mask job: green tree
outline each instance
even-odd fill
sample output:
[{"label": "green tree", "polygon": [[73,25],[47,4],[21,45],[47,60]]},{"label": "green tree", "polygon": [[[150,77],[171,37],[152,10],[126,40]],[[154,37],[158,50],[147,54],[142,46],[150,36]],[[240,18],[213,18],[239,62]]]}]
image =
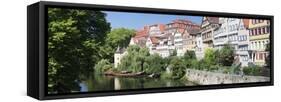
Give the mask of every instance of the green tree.
[{"label": "green tree", "polygon": [[130,71],[137,72],[144,71],[145,63],[147,62],[147,58],[150,56],[149,51],[147,48],[140,48],[140,47],[136,45],[132,45],[127,48],[127,53],[121,60],[120,66],[119,67],[118,65],[119,69]]},{"label": "green tree", "polygon": [[121,28],[117,28],[112,30],[111,31],[108,35],[107,40],[106,38],[107,43],[113,47],[117,48],[117,46],[122,47],[126,47],[128,46],[131,39],[131,36],[132,38],[135,34],[135,30],[131,29]]},{"label": "green tree", "polygon": [[109,61],[113,63],[114,58],[113,58],[114,56],[113,55],[117,49],[118,45],[121,48],[126,48],[128,46],[132,36],[134,36],[135,32],[135,30],[123,28],[116,28],[112,30],[111,31],[111,32],[107,34],[107,35],[106,41],[103,46],[101,46],[101,50],[103,53],[103,58],[109,59]]},{"label": "green tree", "polygon": [[184,55],[183,57],[185,60],[192,59],[196,59],[196,56],[195,51],[191,51],[187,50]]},{"label": "green tree", "polygon": [[171,70],[172,78],[174,79],[178,79],[182,78],[185,74],[186,68],[184,64],[183,60],[177,57],[173,57],[173,58],[170,63],[171,65]]},{"label": "green tree", "polygon": [[206,49],[204,57],[204,62],[208,65],[215,65],[216,64],[216,60],[215,51],[212,49]]},{"label": "green tree", "polygon": [[107,59],[103,59],[99,61],[95,66],[95,74],[101,74],[106,71],[112,68],[113,66]]},{"label": "green tree", "polygon": [[219,60],[220,64],[224,65],[225,66],[231,66],[233,64],[234,58],[234,49],[230,44],[226,44],[219,52]]},{"label": "green tree", "polygon": [[147,56],[146,63],[145,71],[148,73],[154,73],[159,74],[164,71],[165,71],[166,67],[167,67],[167,63],[165,59],[163,59],[160,55],[156,54],[152,54],[154,55],[150,55],[148,58]]},{"label": "green tree", "polygon": [[57,8],[48,8],[48,60],[48,92],[67,93],[72,91],[79,90],[80,88],[77,82],[84,78],[93,71],[95,63],[96,63],[102,58],[99,46],[105,42],[106,35],[110,29],[110,24],[106,21],[105,17],[106,15],[100,11],[86,10],[63,9]]},{"label": "green tree", "polygon": [[187,50],[184,55],[183,58],[185,65],[187,68],[191,68],[192,67],[192,63],[195,62],[192,60],[197,60],[196,57],[195,53],[196,52],[192,51]]}]

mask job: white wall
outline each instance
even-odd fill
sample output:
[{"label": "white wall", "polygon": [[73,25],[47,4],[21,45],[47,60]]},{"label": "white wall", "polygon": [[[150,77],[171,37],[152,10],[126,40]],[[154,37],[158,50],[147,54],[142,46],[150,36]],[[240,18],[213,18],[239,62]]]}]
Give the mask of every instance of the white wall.
[{"label": "white wall", "polygon": [[[280,8],[278,0],[231,0],[233,1],[225,0],[55,0],[58,1],[70,1],[84,3],[114,5],[149,7],[161,8],[184,9],[190,10],[211,11],[223,12],[246,13],[262,14],[271,15],[275,15],[275,52],[275,86],[269,87],[242,88],[238,89],[209,90],[203,91],[180,92],[153,94],[118,96],[91,98],[71,99],[57,100],[57,102],[86,102],[90,101],[95,102],[176,102],[174,101],[181,102],[186,101],[193,102],[209,102],[213,101],[220,102],[269,102],[280,100],[281,89],[280,84],[281,72],[280,68],[281,64],[277,62],[281,60],[281,56],[277,49],[281,49],[277,44],[281,42],[281,37],[280,32],[281,24],[280,20],[281,16]],[[14,102],[35,102],[36,100],[26,96],[26,23],[26,6],[39,0],[1,0],[0,19],[0,67],[0,82],[1,80],[0,89],[0,101],[5,102],[9,101]]]}]

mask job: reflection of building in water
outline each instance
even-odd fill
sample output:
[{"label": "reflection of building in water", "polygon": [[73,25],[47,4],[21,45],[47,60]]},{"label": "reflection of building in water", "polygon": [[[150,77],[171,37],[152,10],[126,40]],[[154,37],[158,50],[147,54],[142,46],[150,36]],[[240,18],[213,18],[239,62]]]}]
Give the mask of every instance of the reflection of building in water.
[{"label": "reflection of building in water", "polygon": [[119,78],[115,77],[114,80],[114,89],[116,90],[120,90],[121,88],[120,82]]}]

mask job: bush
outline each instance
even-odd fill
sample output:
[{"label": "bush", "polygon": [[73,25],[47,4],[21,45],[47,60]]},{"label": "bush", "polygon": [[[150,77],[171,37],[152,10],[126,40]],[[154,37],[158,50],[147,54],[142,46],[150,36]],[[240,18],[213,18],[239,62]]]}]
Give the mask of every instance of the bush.
[{"label": "bush", "polygon": [[182,78],[185,74],[186,68],[184,64],[183,60],[177,57],[174,57],[171,61],[171,71],[172,79],[178,79]]},{"label": "bush", "polygon": [[216,71],[221,67],[218,65],[212,65],[209,67],[209,71]]},{"label": "bush", "polygon": [[258,76],[262,74],[262,67],[255,65],[249,65],[248,67],[244,67],[243,69],[243,73],[246,75],[249,75]]},{"label": "bush", "polygon": [[191,51],[187,50],[184,55],[183,58],[186,60],[191,60],[196,59],[195,51]]}]

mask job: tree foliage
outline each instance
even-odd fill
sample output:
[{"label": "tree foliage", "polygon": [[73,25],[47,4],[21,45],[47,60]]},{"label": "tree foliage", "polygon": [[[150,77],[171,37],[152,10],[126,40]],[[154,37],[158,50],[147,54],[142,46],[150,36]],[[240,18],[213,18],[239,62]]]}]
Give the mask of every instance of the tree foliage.
[{"label": "tree foliage", "polygon": [[145,65],[145,71],[149,73],[154,73],[159,74],[164,71],[165,71],[167,66],[169,65],[167,63],[169,62],[165,62],[168,60],[163,59],[160,55],[156,54],[153,54],[149,56],[146,60],[147,62],[145,63],[146,67]]},{"label": "tree foliage", "polygon": [[180,79],[181,78],[185,75],[186,67],[184,64],[184,62],[181,58],[177,57],[173,57],[170,63],[171,65],[172,78],[175,79]]},{"label": "tree foliage", "polygon": [[191,51],[187,50],[184,55],[183,58],[186,60],[192,59],[196,59],[195,51]]},{"label": "tree foliage", "polygon": [[75,90],[79,90],[80,88],[76,81],[78,81],[89,74],[89,72],[92,72],[94,66],[102,57],[99,45],[105,41],[106,35],[110,29],[110,24],[106,21],[104,13],[98,11],[86,10],[63,9],[57,8],[49,8],[48,11],[48,60],[48,92],[66,93]]},{"label": "tree foliage", "polygon": [[123,28],[114,28],[116,29],[112,29],[107,35],[106,42],[102,45],[100,50],[103,52],[103,58],[109,59],[110,62],[113,63],[114,56],[113,56],[115,52],[116,51],[118,46],[121,48],[126,48],[128,45],[130,41],[132,36],[134,36],[135,32],[135,30]]},{"label": "tree foliage", "polygon": [[146,58],[149,57],[150,53],[149,55],[149,50],[146,48],[140,48],[140,47],[136,45],[132,45],[127,48],[127,53],[121,60],[121,62],[119,66],[118,67],[119,69],[124,70],[136,72],[139,72],[144,70],[144,63],[146,62]]},{"label": "tree foliage", "polygon": [[144,71],[149,74],[154,73],[160,74],[163,70],[164,72],[167,65],[167,60],[163,59],[160,55],[156,54],[150,54],[148,49],[146,48],[142,48],[136,45],[132,45],[127,48],[127,53],[121,60],[121,62],[119,66],[118,65],[118,69],[129,71],[136,72]]},{"label": "tree foliage", "polygon": [[235,54],[234,56],[234,49],[230,44],[226,44],[219,52],[219,60],[220,64],[224,65],[225,66],[231,66],[233,63]]},{"label": "tree foliage", "polygon": [[107,59],[103,59],[99,61],[95,66],[95,74],[101,74],[106,71],[114,67],[113,66]]},{"label": "tree foliage", "polygon": [[215,51],[212,49],[206,49],[204,56],[204,61],[203,59],[204,63],[206,63],[208,65],[213,65],[217,64],[216,61]]}]

